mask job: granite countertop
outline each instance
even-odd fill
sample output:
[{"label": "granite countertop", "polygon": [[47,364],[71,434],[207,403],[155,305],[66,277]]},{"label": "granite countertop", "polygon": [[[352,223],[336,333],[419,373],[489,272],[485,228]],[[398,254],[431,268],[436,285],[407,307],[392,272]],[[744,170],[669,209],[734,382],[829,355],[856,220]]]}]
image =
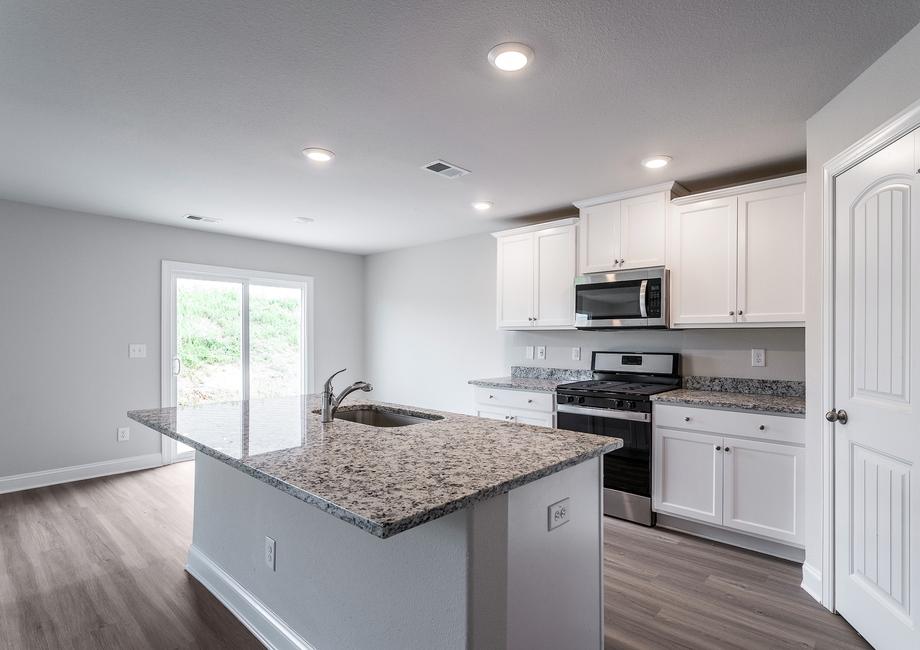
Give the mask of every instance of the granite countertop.
[{"label": "granite countertop", "polygon": [[319,395],[131,411],[127,417],[192,447],[378,537],[383,539],[621,447],[619,439],[364,400],[346,400],[340,412],[363,406],[393,409],[402,413],[440,418],[404,427],[380,428],[343,420],[324,425],[318,412],[322,400]]},{"label": "granite countertop", "polygon": [[805,397],[706,390],[679,389],[651,396],[654,402],[682,404],[712,408],[731,409],[785,415],[805,416]]},{"label": "granite countertop", "polygon": [[506,377],[486,378],[469,380],[469,384],[479,387],[553,393],[558,385],[572,381],[571,379],[554,379],[527,377],[504,376]]}]

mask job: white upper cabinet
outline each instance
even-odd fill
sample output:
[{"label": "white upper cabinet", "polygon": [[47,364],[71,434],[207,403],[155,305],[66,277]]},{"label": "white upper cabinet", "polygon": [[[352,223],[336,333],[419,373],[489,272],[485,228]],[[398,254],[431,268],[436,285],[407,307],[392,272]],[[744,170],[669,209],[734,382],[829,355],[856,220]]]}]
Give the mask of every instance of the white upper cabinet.
[{"label": "white upper cabinet", "polygon": [[666,265],[667,226],[668,204],[672,196],[683,196],[687,191],[676,183],[670,182],[661,185],[584,200],[574,203],[580,210],[579,237],[579,274],[604,272]]},{"label": "white upper cabinet", "polygon": [[673,319],[675,324],[733,324],[736,320],[735,308],[737,283],[737,200],[733,197],[728,199],[716,199],[675,207],[672,216],[671,232],[673,239],[671,262],[672,270],[671,279]]},{"label": "white upper cabinet", "polygon": [[760,323],[805,321],[804,244],[804,185],[794,185],[742,194],[739,198],[738,215],[738,306],[739,322],[755,322]]},{"label": "white upper cabinet", "polygon": [[580,214],[579,235],[579,246],[581,263],[579,270],[581,274],[608,271],[618,268],[620,255],[621,207],[620,201],[582,209]]},{"label": "white upper cabinet", "polygon": [[670,238],[668,265],[671,269],[671,312],[673,327],[766,326],[804,326],[804,174],[677,199],[672,203],[668,234]]},{"label": "white upper cabinet", "polygon": [[497,326],[506,329],[570,329],[574,327],[574,280],[576,272],[576,219],[572,218],[493,234],[497,240]]}]

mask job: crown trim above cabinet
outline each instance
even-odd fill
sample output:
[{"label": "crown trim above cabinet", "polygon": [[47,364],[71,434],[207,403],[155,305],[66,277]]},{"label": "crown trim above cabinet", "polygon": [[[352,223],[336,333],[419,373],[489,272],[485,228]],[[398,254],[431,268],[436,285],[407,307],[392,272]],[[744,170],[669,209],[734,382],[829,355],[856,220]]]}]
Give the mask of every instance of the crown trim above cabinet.
[{"label": "crown trim above cabinet", "polygon": [[671,200],[672,205],[683,205],[708,200],[725,198],[737,196],[742,193],[752,192],[801,184],[805,185],[807,175],[802,173],[749,183],[721,188],[709,191],[691,194],[685,194]]},{"label": "crown trim above cabinet", "polygon": [[592,198],[585,199],[573,202],[574,207],[585,208],[630,198],[661,192],[670,192],[672,197],[680,197],[688,194],[689,190],[676,181],[670,181],[662,183],[604,195]]}]

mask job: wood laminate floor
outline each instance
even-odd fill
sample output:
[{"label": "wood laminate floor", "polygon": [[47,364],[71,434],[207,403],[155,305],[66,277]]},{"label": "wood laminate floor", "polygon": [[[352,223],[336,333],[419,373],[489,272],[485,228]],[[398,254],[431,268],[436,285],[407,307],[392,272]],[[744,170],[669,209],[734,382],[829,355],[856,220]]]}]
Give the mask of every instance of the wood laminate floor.
[{"label": "wood laminate floor", "polygon": [[[261,648],[260,644],[221,604],[182,570],[191,536],[194,463],[183,463],[157,469],[0,496],[0,650],[73,649]],[[868,648],[843,619],[824,610],[799,588],[801,569],[794,564],[660,529],[649,529],[605,518],[605,593],[606,649],[661,648]]]}]

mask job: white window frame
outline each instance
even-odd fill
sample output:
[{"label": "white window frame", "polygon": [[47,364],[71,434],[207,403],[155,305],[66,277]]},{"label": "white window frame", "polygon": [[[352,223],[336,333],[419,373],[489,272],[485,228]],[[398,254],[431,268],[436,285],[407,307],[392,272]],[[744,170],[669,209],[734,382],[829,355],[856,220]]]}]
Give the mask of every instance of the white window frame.
[{"label": "white window frame", "polygon": [[[241,311],[244,315],[248,313],[249,285],[301,288],[303,295],[301,321],[302,327],[303,355],[301,371],[303,381],[302,392],[308,394],[313,392],[314,382],[314,329],[313,314],[314,278],[310,276],[288,274],[167,260],[163,260],[161,287],[161,406],[165,408],[177,405],[177,389],[173,367],[176,351],[176,288],[178,278],[234,281],[243,284]],[[249,399],[249,350],[247,346],[249,325],[248,318],[242,317],[242,399]],[[164,465],[191,458],[192,454],[177,454],[175,440],[162,435],[161,450]]]}]

